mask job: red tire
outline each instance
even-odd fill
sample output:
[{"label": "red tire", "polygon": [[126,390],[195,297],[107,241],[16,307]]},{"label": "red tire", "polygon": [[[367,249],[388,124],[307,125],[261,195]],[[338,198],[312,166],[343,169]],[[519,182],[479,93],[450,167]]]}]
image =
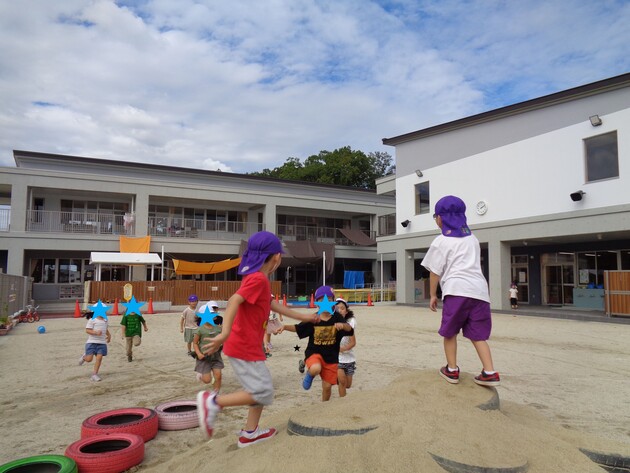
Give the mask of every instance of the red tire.
[{"label": "red tire", "polygon": [[35,321],[39,321],[40,320],[40,316],[36,313],[34,315],[34,319]]},{"label": "red tire", "polygon": [[158,427],[158,417],[154,410],[146,408],[125,408],[107,411],[92,416],[83,421],[81,429],[81,438],[110,433],[125,433],[139,435],[146,442],[152,439],[157,435]]},{"label": "red tire", "polygon": [[32,315],[29,315],[27,319],[28,323],[33,323],[35,319],[34,318]]},{"label": "red tire", "polygon": [[81,473],[121,473],[143,462],[145,448],[143,438],[135,434],[119,433],[111,433],[85,438],[75,442],[67,447],[64,455],[76,461],[78,469]]},{"label": "red tire", "polygon": [[179,401],[167,402],[159,405],[155,408],[158,418],[158,429],[167,431],[182,430],[198,427],[199,423],[196,400],[190,401]]}]

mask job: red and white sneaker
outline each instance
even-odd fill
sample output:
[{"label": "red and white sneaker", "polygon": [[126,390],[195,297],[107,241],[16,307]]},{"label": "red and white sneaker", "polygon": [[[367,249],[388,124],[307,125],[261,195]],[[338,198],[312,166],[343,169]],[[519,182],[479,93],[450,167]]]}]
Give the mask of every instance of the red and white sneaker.
[{"label": "red and white sneaker", "polygon": [[448,382],[452,384],[455,384],[459,383],[459,377],[460,371],[458,366],[456,370],[457,371],[451,371],[448,369],[448,365],[443,367],[442,367],[439,372],[440,375]]},{"label": "red and white sneaker", "polygon": [[222,408],[216,404],[215,399],[217,393],[213,391],[200,391],[197,395],[197,409],[199,421],[199,428],[207,439],[211,439],[213,432],[213,427],[217,414]]},{"label": "red and white sneaker", "polygon": [[474,378],[474,382],[479,385],[488,386],[500,386],[500,377],[498,372],[494,372],[493,374],[488,374],[482,370],[481,374]]},{"label": "red and white sneaker", "polygon": [[263,441],[267,440],[271,438],[277,434],[277,430],[274,428],[265,429],[261,429],[258,427],[251,433],[241,429],[240,435],[238,441],[238,447],[241,448],[250,446]]}]

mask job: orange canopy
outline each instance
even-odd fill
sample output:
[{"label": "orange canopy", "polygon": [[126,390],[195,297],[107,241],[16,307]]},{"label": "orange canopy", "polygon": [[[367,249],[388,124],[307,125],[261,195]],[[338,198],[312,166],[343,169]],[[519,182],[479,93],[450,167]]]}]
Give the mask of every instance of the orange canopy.
[{"label": "orange canopy", "polygon": [[181,275],[213,274],[223,272],[238,266],[241,261],[240,256],[239,258],[220,261],[212,263],[202,263],[192,262],[174,259],[172,260],[176,274]]}]

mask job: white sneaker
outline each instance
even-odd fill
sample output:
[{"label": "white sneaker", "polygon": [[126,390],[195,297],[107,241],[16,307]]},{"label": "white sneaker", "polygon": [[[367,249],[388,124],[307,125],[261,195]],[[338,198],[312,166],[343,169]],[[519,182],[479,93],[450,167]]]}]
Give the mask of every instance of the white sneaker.
[{"label": "white sneaker", "polygon": [[92,380],[90,381],[97,382],[101,381],[101,379],[97,374],[93,374],[90,379]]},{"label": "white sneaker", "polygon": [[199,392],[197,396],[197,409],[199,421],[199,428],[207,439],[211,439],[213,432],[213,427],[217,414],[221,409],[221,407],[215,403],[216,392],[212,391],[204,391]]},{"label": "white sneaker", "polygon": [[82,355],[81,355],[80,359],[78,364],[80,365],[78,366],[82,366],[85,362],[85,359],[84,358],[85,354],[84,354]]},{"label": "white sneaker", "polygon": [[277,431],[275,428],[261,429],[257,427],[255,431],[251,433],[241,430],[238,441],[238,447],[241,448],[250,446],[260,442],[271,438],[276,435]]}]

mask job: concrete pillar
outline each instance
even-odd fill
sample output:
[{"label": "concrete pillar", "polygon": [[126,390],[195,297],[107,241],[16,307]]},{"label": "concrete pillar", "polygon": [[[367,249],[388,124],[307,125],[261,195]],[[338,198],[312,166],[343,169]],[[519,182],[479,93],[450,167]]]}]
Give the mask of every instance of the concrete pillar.
[{"label": "concrete pillar", "polygon": [[510,308],[509,303],[509,295],[508,290],[510,286],[511,270],[511,252],[509,244],[496,240],[492,240],[488,242],[488,258],[490,301],[492,309],[506,310]]},{"label": "concrete pillar", "polygon": [[30,207],[30,203],[28,200],[28,186],[20,180],[11,186],[11,204],[10,227],[10,233],[24,233],[26,230],[27,211]]},{"label": "concrete pillar", "polygon": [[414,263],[413,258],[414,252],[403,249],[398,249],[396,252],[397,272],[396,273],[397,277],[396,290],[397,293],[396,298],[397,303],[408,304],[413,304],[415,301],[414,278]]},{"label": "concrete pillar", "polygon": [[277,208],[275,203],[268,203],[264,206],[263,213],[263,223],[264,227],[263,229],[272,233],[277,234]]},{"label": "concrete pillar", "polygon": [[148,193],[144,192],[135,195],[135,236],[144,236],[148,235],[148,225],[149,203],[149,197]]}]

